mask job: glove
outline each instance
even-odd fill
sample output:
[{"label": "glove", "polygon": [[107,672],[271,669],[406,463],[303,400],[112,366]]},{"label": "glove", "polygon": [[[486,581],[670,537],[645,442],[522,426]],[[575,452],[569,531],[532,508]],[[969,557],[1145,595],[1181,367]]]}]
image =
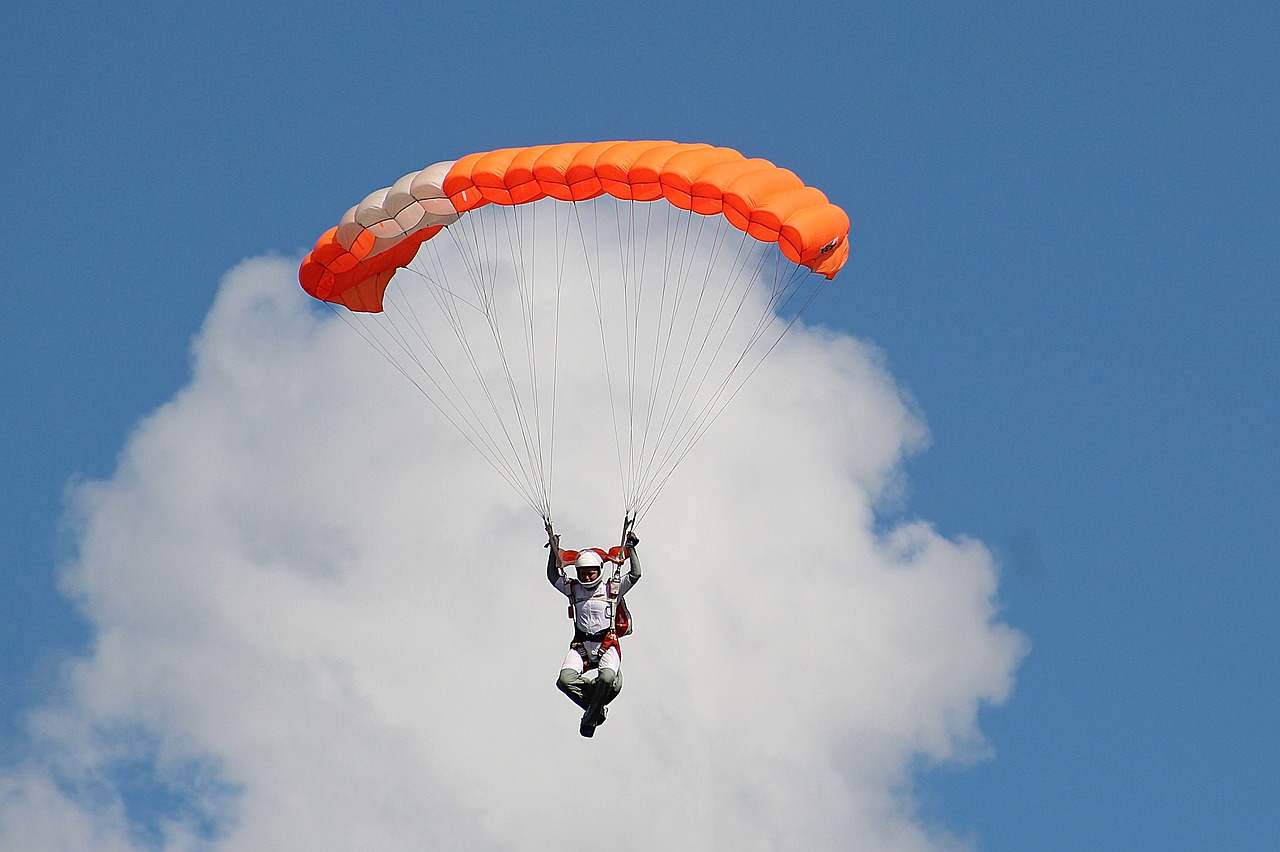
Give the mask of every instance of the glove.
[{"label": "glove", "polygon": [[634,531],[628,531],[625,542],[626,548],[632,548],[639,544],[640,540]]}]

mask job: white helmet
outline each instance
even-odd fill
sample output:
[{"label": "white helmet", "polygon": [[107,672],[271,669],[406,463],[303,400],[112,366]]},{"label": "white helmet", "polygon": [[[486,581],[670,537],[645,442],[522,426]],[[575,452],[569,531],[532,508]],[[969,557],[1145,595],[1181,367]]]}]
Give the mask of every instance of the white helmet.
[{"label": "white helmet", "polygon": [[[603,575],[603,560],[599,554],[590,550],[581,551],[575,561],[575,567],[578,577],[578,582],[586,588],[593,589],[600,582]],[[598,573],[594,580],[587,582],[581,580],[583,568],[595,568]]]}]

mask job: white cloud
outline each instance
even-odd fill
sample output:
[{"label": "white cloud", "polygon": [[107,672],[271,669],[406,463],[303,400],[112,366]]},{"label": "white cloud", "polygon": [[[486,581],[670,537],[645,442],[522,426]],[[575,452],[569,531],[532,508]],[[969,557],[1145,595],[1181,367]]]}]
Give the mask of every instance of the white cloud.
[{"label": "white cloud", "polygon": [[[0,776],[0,847],[29,849],[217,846],[228,849],[559,848],[585,831],[614,849],[927,849],[954,844],[941,828],[922,825],[913,809],[910,772],[921,761],[970,760],[985,753],[976,710],[1007,698],[1025,640],[997,620],[993,558],[977,541],[949,541],[919,522],[876,535],[873,509],[896,489],[901,456],[924,443],[923,428],[872,348],[844,336],[796,327],[681,468],[642,526],[645,578],[631,597],[638,627],[626,643],[626,689],[594,740],[578,737],[576,713],[552,685],[569,631],[562,601],[544,580],[540,522],[432,409],[345,326],[308,304],[284,261],[256,259],[229,274],[196,346],[191,385],[138,426],[112,479],[79,487],[73,496],[81,546],[63,581],[96,629],[91,652],[68,671],[65,695],[30,716],[32,757]],[[565,459],[560,520],[571,547],[615,536],[610,476],[592,477]]]}]

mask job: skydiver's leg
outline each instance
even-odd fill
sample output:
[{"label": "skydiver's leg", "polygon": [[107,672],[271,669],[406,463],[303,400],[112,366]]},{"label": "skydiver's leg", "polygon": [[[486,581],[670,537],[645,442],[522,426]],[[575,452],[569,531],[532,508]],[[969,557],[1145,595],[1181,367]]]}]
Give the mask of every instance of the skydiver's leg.
[{"label": "skydiver's leg", "polygon": [[615,699],[621,691],[623,683],[621,669],[621,655],[616,647],[610,647],[604,652],[598,664],[598,675],[595,688],[600,700],[600,706],[607,705]]},{"label": "skydiver's leg", "polygon": [[585,707],[584,725],[589,722],[594,725],[602,724],[606,714],[604,708],[617,697],[622,688],[622,675],[620,669],[620,654],[616,648],[611,647],[605,651],[598,664],[597,677],[589,692],[590,706]]},{"label": "skydiver's leg", "polygon": [[615,698],[620,688],[620,676],[616,669],[598,668],[596,681],[590,688],[591,700],[589,706],[585,707],[580,726],[580,734],[585,737],[592,737],[597,727],[604,722],[607,715],[607,703]]},{"label": "skydiver's leg", "polygon": [[601,704],[606,705],[612,702],[621,692],[623,683],[621,671],[607,668],[600,668],[597,680],[597,690],[602,697]]},{"label": "skydiver's leg", "polygon": [[578,672],[570,668],[561,669],[557,682],[557,687],[580,707],[584,709],[588,707],[589,701],[586,694],[591,684]]},{"label": "skydiver's leg", "polygon": [[563,662],[556,684],[560,690],[580,707],[585,709],[589,706],[590,698],[587,693],[591,682],[583,678],[582,674],[584,667],[582,658],[577,651],[570,649]]}]

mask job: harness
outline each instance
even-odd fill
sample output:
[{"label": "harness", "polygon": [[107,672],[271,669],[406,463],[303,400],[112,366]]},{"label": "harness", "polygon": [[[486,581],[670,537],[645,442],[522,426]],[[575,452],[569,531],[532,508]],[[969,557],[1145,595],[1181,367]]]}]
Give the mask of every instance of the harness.
[{"label": "harness", "polygon": [[[618,638],[631,632],[630,615],[620,594],[620,578],[612,578],[605,581],[604,598],[610,619],[610,626],[598,632],[586,633],[576,624],[576,607],[590,600],[599,600],[594,591],[589,594],[583,594],[588,590],[575,580],[570,580],[568,612],[569,619],[575,623],[574,635],[569,646],[583,658],[586,670],[595,669],[599,659],[610,647],[617,648],[619,656],[623,652]],[[586,647],[586,643],[599,643],[594,654]]]},{"label": "harness", "polygon": [[[568,618],[575,623],[575,632],[569,647],[577,652],[584,661],[584,670],[596,669],[599,660],[609,648],[616,648],[620,658],[623,651],[618,638],[632,633],[632,620],[621,591],[621,565],[627,561],[625,546],[616,546],[606,551],[600,548],[588,548],[600,556],[602,561],[612,563],[614,567],[611,577],[605,581],[605,600],[611,627],[596,633],[586,634],[576,625],[576,606],[588,600],[596,599],[596,592],[580,596],[586,589],[580,582],[567,578],[569,586]],[[560,551],[559,557],[561,566],[576,561],[581,551],[567,551]],[[629,517],[624,525],[623,540],[625,545],[626,535],[634,521]],[[599,644],[594,655],[590,654],[585,645],[589,642]]]},{"label": "harness", "polygon": [[[616,648],[620,659],[622,655],[622,649],[617,636],[613,630],[608,630],[595,634],[587,634],[575,629],[575,634],[569,645],[570,649],[578,653],[583,662],[583,671],[591,671],[596,669],[600,661],[609,648]],[[598,643],[594,654],[586,647],[587,642]]]},{"label": "harness", "polygon": [[[584,671],[597,669],[600,660],[609,648],[616,648],[620,658],[622,653],[615,621],[612,617],[610,626],[596,633],[587,633],[577,626],[575,615],[576,606],[589,600],[596,599],[594,591],[589,595],[581,596],[586,590],[579,582],[571,580],[569,588],[570,592],[568,610],[569,619],[575,623],[574,635],[569,646],[583,661]],[[606,581],[605,598],[611,614],[615,611],[616,592],[617,588],[612,580]],[[587,642],[595,645],[594,653],[587,646]]]},{"label": "harness", "polygon": [[[605,581],[605,592],[606,610],[611,622],[611,629],[594,635],[587,641],[601,641],[605,633],[614,632],[618,636],[626,636],[632,632],[631,616],[624,599],[621,595],[621,563],[615,562],[614,576]],[[588,595],[580,596],[580,592],[586,589],[575,580],[569,580],[570,590],[568,609],[568,617],[572,622],[576,618],[576,605],[595,598],[594,592]],[[566,551],[571,555],[576,559],[576,552]],[[603,558],[612,560],[611,556],[607,555]]]}]

